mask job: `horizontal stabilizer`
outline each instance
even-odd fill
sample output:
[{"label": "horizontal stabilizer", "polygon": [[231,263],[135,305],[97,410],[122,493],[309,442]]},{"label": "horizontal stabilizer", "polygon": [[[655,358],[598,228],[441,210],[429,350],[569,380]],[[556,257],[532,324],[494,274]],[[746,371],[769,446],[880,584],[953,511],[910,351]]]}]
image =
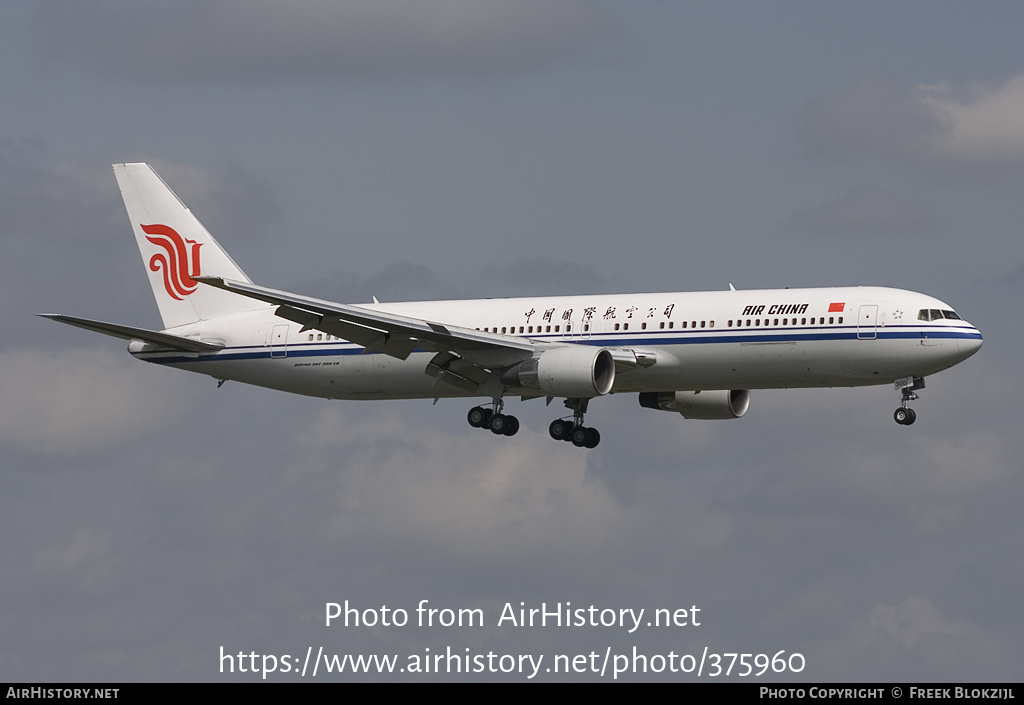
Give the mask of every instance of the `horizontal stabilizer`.
[{"label": "horizontal stabilizer", "polygon": [[223,349],[223,345],[206,342],[151,330],[58,314],[38,314],[39,316],[84,329],[127,340],[139,340],[166,348],[191,352],[213,352]]}]

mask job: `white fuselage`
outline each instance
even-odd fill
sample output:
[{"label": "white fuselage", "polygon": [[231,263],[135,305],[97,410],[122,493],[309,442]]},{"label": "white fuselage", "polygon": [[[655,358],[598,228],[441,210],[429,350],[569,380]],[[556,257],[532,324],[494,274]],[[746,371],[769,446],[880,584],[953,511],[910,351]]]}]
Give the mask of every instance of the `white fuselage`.
[{"label": "white fuselage", "polygon": [[[961,361],[980,349],[983,337],[973,325],[954,317],[931,319],[921,311],[953,312],[950,306],[927,295],[880,286],[833,288],[752,290],[435,301],[360,305],[365,308],[554,345],[574,344],[607,348],[615,354],[617,371],[612,392],[626,392],[885,385],[903,377],[932,375]],[[154,352],[130,348],[139,359],[233,380],[318,397],[345,399],[373,399],[494,396],[493,385],[474,394],[435,380],[424,372],[434,352],[414,352],[405,360],[382,354],[363,354],[363,347],[277,317],[272,307],[182,326],[168,332],[225,345],[221,351],[206,353]],[[537,395],[537,389],[504,388],[502,393]],[[474,361],[488,368],[486,359]]]}]

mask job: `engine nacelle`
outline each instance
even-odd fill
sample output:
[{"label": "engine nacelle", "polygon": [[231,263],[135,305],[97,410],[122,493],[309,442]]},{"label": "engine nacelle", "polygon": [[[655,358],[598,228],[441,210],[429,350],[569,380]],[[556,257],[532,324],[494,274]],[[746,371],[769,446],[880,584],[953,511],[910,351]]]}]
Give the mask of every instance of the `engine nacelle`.
[{"label": "engine nacelle", "polygon": [[549,396],[589,398],[606,394],[612,389],[615,377],[615,363],[612,355],[607,349],[584,346],[566,346],[543,351],[539,357],[521,362],[505,371],[501,377],[503,383],[513,386],[539,389]]},{"label": "engine nacelle", "polygon": [[647,408],[680,413],[685,419],[732,419],[742,417],[750,406],[750,390],[701,390],[703,391],[647,392],[638,394],[640,405]]}]

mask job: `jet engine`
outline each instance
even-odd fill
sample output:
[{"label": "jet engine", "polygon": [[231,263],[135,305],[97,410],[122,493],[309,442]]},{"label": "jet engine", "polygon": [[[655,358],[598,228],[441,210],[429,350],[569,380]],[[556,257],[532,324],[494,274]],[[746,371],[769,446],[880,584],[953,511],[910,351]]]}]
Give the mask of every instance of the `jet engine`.
[{"label": "jet engine", "polygon": [[537,357],[518,363],[502,373],[501,379],[506,385],[539,389],[549,396],[573,398],[590,398],[606,394],[611,390],[615,377],[615,363],[612,355],[607,349],[584,346],[566,346],[546,350]]},{"label": "jet engine", "polygon": [[685,419],[732,419],[742,417],[750,406],[750,390],[702,390],[698,391],[643,392],[639,394],[639,404],[646,408],[680,413]]}]

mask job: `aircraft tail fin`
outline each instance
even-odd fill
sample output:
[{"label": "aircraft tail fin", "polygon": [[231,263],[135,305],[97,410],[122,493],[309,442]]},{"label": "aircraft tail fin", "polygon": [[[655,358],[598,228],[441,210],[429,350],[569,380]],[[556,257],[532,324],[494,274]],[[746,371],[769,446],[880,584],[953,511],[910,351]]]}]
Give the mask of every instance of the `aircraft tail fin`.
[{"label": "aircraft tail fin", "polygon": [[212,287],[202,286],[193,278],[201,276],[214,276],[247,282],[251,281],[200,222],[148,164],[144,163],[113,164],[116,178],[147,272],[165,329],[260,308],[267,305]]}]

